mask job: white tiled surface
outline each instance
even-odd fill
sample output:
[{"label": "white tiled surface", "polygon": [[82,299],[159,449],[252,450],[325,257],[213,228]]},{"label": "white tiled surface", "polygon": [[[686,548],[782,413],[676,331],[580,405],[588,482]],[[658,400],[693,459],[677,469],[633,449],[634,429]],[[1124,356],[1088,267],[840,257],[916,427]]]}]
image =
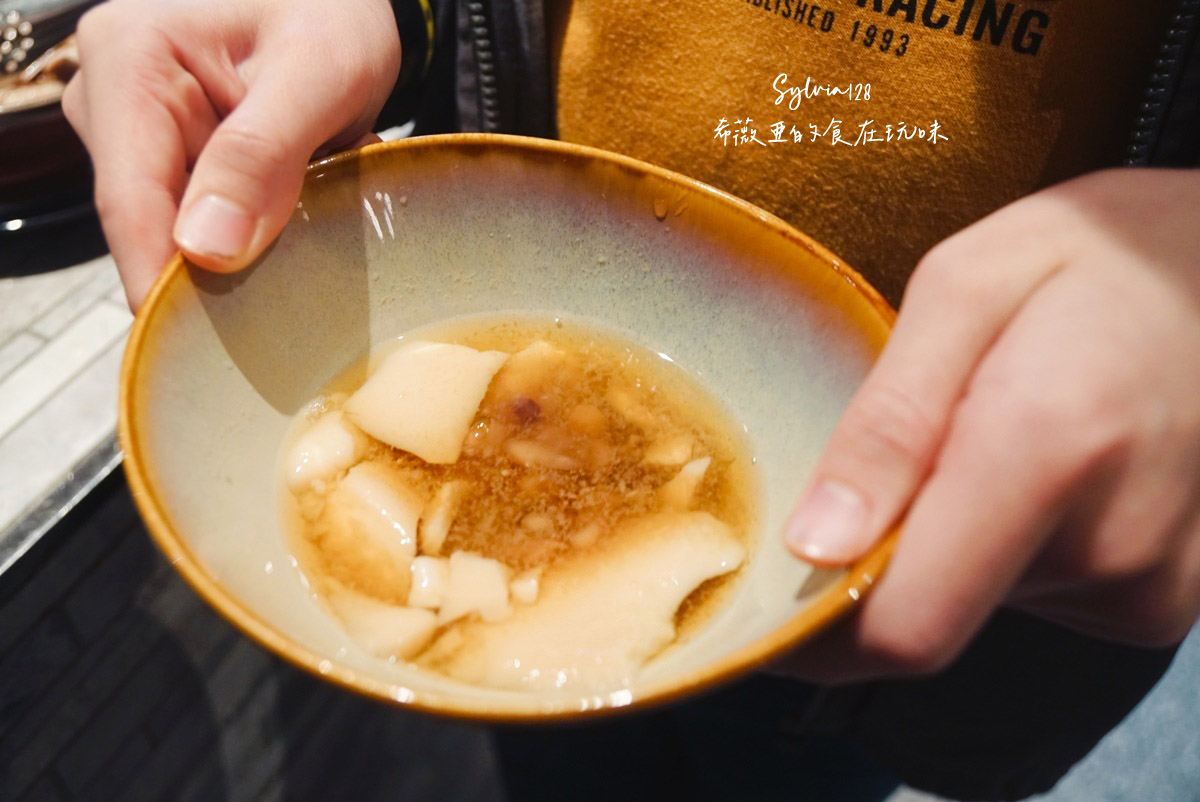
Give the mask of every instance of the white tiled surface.
[{"label": "white tiled surface", "polygon": [[42,347],[46,343],[42,338],[25,332],[19,332],[0,347],[0,377],[4,377]]},{"label": "white tiled surface", "polygon": [[[86,311],[92,308],[98,298],[104,296],[114,288],[113,281],[114,276],[112,270],[102,270],[47,311],[29,327],[31,332],[48,339],[55,338]],[[119,280],[115,287],[121,289]],[[96,267],[105,267],[102,262]],[[119,302],[124,306],[124,298]]]},{"label": "white tiled surface", "polygon": [[107,256],[75,267],[32,276],[0,279],[0,532],[5,530],[63,480],[64,475],[111,435],[116,425],[117,377],[124,343],[132,317],[125,304],[114,262]]},{"label": "white tiled surface", "polygon": [[117,277],[112,259],[107,256],[73,267],[26,277],[0,279],[0,345],[5,342],[18,331],[26,328],[50,309],[93,279],[103,276],[116,283]]},{"label": "white tiled surface", "polygon": [[93,298],[86,309],[58,336],[47,340],[42,347],[0,382],[0,438],[15,429],[31,414],[40,408],[105,349],[123,335],[129,324],[129,314],[105,299],[98,301]]}]

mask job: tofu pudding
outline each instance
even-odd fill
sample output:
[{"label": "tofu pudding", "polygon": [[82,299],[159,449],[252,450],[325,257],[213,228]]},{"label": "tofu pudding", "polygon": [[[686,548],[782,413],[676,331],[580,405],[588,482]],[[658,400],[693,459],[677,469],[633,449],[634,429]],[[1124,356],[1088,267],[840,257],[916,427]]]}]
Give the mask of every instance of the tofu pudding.
[{"label": "tofu pudding", "polygon": [[358,646],[380,659],[409,662],[464,682],[503,689],[607,691],[630,682],[648,661],[685,637],[717,608],[748,557],[753,525],[751,458],[726,413],[683,371],[664,357],[587,326],[537,318],[471,319],[438,324],[387,343],[335,381],[296,417],[283,450],[280,469],[299,567],[310,586]]}]

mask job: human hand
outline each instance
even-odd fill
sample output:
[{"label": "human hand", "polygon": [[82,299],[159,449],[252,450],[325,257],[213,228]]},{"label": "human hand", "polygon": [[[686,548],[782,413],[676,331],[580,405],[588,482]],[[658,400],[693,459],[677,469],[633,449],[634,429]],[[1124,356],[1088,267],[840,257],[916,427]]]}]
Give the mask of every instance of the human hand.
[{"label": "human hand", "polygon": [[348,147],[366,136],[395,82],[400,62],[400,47],[393,13],[387,0],[358,0],[335,7],[317,0],[110,0],[85,14],[78,29],[81,68],[64,91],[63,110],[90,152],[95,167],[95,203],[132,307],[136,309],[178,244],[191,260],[214,271],[234,271],[244,267],[280,233],[298,199],[305,166],[316,151]]},{"label": "human hand", "polygon": [[1022,199],[949,239],[927,254],[911,280],[890,342],[833,433],[802,503],[784,535],[793,554],[822,565],[852,562],[907,510],[891,564],[853,617],[783,661],[780,669],[826,683],[936,672],[953,660],[999,605],[1007,604],[1099,638],[1148,646],[1181,641],[1200,613],[1200,216],[1200,171],[1123,170],[1090,175]]}]

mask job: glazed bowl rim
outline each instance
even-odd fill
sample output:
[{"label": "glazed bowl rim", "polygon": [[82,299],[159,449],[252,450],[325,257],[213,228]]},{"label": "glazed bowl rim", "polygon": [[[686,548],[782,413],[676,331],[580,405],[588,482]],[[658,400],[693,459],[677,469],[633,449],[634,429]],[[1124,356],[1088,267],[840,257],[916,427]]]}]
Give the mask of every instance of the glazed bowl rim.
[{"label": "glazed bowl rim", "polygon": [[[589,718],[595,715],[641,709],[698,693],[762,667],[829,626],[857,604],[881,574],[894,548],[897,532],[894,528],[835,582],[818,593],[807,607],[761,638],[685,674],[637,689],[630,700],[587,707],[567,706],[575,697],[542,697],[531,693],[528,709],[516,709],[510,705],[496,707],[483,700],[465,700],[448,693],[407,688],[362,673],[300,645],[237,600],[200,562],[167,514],[149,473],[137,408],[139,375],[144,367],[149,332],[171,283],[186,279],[188,262],[177,252],[153,286],[133,322],[121,368],[118,433],[131,494],[156,545],[195,591],[225,618],[252,639],[299,668],[361,694],[410,709],[471,720],[495,722],[543,722]],[[318,175],[332,167],[371,162],[382,155],[439,148],[541,153],[585,161],[601,160],[642,176],[650,176],[713,198],[739,215],[749,217],[814,254],[852,286],[889,331],[896,314],[875,289],[821,245],[778,218],[738,198],[696,180],[632,158],[581,145],[512,135],[459,133],[430,136],[373,144],[315,161],[307,167],[307,176]]]}]

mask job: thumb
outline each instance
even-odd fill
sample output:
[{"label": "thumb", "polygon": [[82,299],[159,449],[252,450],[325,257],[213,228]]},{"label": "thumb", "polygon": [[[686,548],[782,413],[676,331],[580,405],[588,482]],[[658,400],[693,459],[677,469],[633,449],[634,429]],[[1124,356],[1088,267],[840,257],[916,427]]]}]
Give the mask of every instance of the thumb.
[{"label": "thumb", "polygon": [[1055,267],[1057,257],[1038,237],[1014,238],[1003,213],[958,235],[929,254],[915,272],[893,333],[879,360],[839,421],[816,468],[808,490],[787,524],[783,538],[793,555],[820,565],[841,565],[859,558],[902,515],[931,472],[958,403],[983,355],[1027,298]]},{"label": "thumb", "polygon": [[[244,268],[276,237],[288,221],[298,199],[307,163],[318,146],[342,132],[353,137],[369,128],[370,119],[353,120],[353,110],[343,118],[314,102],[322,93],[313,91],[311,82],[266,80],[252,84],[246,97],[213,132],[197,160],[181,204],[173,238],[183,252],[196,263],[211,270],[230,272]],[[309,90],[305,97],[296,88],[303,85]],[[348,124],[362,130],[346,130]]]}]

